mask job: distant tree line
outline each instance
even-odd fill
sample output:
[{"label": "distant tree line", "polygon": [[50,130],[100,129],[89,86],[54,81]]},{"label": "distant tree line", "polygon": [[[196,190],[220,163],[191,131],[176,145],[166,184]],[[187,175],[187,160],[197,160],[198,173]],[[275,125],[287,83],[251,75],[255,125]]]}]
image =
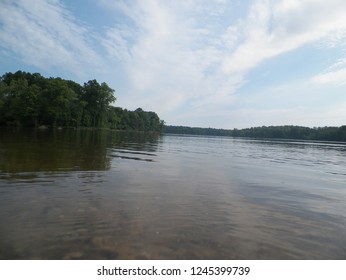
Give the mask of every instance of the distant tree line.
[{"label": "distant tree line", "polygon": [[110,105],[116,100],[114,94],[115,91],[104,82],[100,84],[95,80],[90,80],[82,85],[70,80],[66,80],[59,78],[46,78],[37,73],[32,74],[27,72],[18,71],[15,73],[7,73],[0,77],[0,125],[31,126],[49,126],[106,128],[126,130],[161,131],[163,127],[164,122],[160,120],[156,113],[143,111],[141,108],[131,111]]},{"label": "distant tree line", "polygon": [[336,127],[323,127],[313,128],[298,126],[267,126],[228,130],[224,129],[204,128],[197,127],[177,126],[164,126],[164,132],[167,133],[181,134],[202,135],[227,136],[236,137],[264,138],[285,139],[319,140],[326,141],[346,141],[346,126]]}]

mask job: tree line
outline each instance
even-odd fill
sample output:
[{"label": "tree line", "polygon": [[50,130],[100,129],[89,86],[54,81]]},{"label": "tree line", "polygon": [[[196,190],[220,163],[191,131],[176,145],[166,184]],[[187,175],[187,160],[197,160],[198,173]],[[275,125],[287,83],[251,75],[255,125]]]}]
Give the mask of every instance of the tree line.
[{"label": "tree line", "polygon": [[235,137],[263,138],[284,139],[318,140],[325,141],[346,141],[346,126],[336,127],[323,127],[313,128],[298,126],[286,125],[288,126],[269,126],[255,127],[243,129],[235,129],[231,130],[210,128],[191,127],[183,126],[165,126],[164,131],[166,133],[182,134],[201,135],[226,136]]},{"label": "tree line", "polygon": [[117,99],[114,94],[115,90],[111,88],[104,82],[100,84],[95,80],[90,80],[82,85],[70,80],[66,80],[61,78],[46,78],[38,73],[31,73],[20,71],[13,73],[5,73],[0,79],[0,125],[31,126],[78,127],[108,128],[112,129],[150,131],[161,131],[164,125],[164,123],[155,112],[148,112],[139,108],[133,111],[128,110],[110,105]]}]

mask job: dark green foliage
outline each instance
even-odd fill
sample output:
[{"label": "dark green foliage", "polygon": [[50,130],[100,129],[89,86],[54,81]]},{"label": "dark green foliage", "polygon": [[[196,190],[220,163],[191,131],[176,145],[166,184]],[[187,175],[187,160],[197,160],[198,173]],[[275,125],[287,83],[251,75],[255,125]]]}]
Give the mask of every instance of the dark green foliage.
[{"label": "dark green foliage", "polygon": [[200,135],[223,136],[231,136],[231,130],[220,129],[210,128],[193,127],[183,126],[165,126],[164,128],[164,132],[167,133],[181,134]]},{"label": "dark green foliage", "polygon": [[114,90],[109,87],[106,83],[99,84],[96,80],[91,80],[84,84],[84,90],[82,98],[85,102],[85,114],[88,114],[88,123],[86,123],[87,126],[98,127],[104,127],[107,122],[107,114],[109,110],[109,105],[117,99],[114,96]]},{"label": "dark green foliage", "polygon": [[15,73],[6,73],[0,79],[0,125],[33,126],[38,126],[42,125],[49,126],[82,127],[86,127],[152,131],[161,131],[163,127],[163,123],[155,112],[146,112],[139,108],[134,111],[128,111],[121,108],[110,106],[116,99],[114,95],[115,91],[105,83],[100,84],[95,80],[90,80],[82,86],[74,81],[70,81],[59,78],[46,78],[37,73],[32,74],[26,72],[18,71]]},{"label": "dark green foliage", "polygon": [[117,107],[112,107],[108,115],[109,119],[110,128],[114,129],[125,130],[153,131],[161,132],[164,126],[164,122],[160,120],[157,114],[153,112],[149,111],[149,112],[144,111],[140,108],[136,109],[135,111],[131,111]]},{"label": "dark green foliage", "polygon": [[264,138],[285,139],[317,140],[328,141],[346,141],[346,126],[335,127],[312,128],[297,126],[266,126],[241,129],[235,129],[231,130],[207,128],[190,127],[182,126],[164,126],[164,133],[186,134],[199,135],[227,136],[236,137]]}]

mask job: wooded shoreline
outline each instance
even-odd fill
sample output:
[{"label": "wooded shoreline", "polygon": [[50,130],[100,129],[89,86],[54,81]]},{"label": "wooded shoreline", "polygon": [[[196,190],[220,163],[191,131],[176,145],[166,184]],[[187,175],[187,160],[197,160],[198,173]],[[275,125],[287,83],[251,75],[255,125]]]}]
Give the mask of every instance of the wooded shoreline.
[{"label": "wooded shoreline", "polygon": [[27,72],[18,71],[15,73],[6,73],[0,79],[0,126],[59,127],[81,127],[104,128],[123,130],[154,131],[158,132],[162,130],[164,123],[155,112],[145,111],[140,108],[132,111],[111,105],[116,101],[115,90],[111,88],[104,82],[100,84],[95,80],[90,80],[82,85],[72,81],[59,78],[46,78],[37,73],[32,74]]},{"label": "wooded shoreline", "polygon": [[166,125],[155,112],[145,111],[140,108],[132,111],[111,105],[116,101],[115,90],[111,88],[104,82],[100,84],[95,80],[90,80],[82,85],[70,80],[65,80],[61,78],[46,78],[37,73],[31,73],[18,71],[14,73],[7,73],[0,77],[0,126],[36,127],[40,129],[49,128],[82,128],[107,129],[125,131],[147,131],[180,134],[226,136],[237,137],[285,139],[332,141],[346,141],[346,126],[336,127],[319,127],[313,128],[289,125],[281,126],[266,126],[241,129],[220,129],[182,126]]},{"label": "wooded shoreline", "polygon": [[312,128],[300,126],[286,125],[288,126],[268,126],[256,127],[241,129],[234,129],[230,130],[224,129],[206,128],[182,126],[164,126],[163,132],[167,133],[178,134],[201,135],[219,136],[240,137],[251,138],[274,139],[314,140],[323,141],[337,141],[346,142],[346,126],[336,127],[324,127]]}]

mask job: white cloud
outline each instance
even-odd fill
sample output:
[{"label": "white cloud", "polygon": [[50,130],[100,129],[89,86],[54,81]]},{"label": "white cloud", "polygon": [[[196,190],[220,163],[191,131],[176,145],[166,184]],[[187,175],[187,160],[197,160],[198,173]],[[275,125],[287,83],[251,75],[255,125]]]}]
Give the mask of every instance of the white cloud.
[{"label": "white cloud", "polygon": [[[235,100],[232,96],[239,88],[247,82],[246,78],[248,73],[267,59],[275,57],[305,45],[327,40],[334,31],[346,30],[346,21],[343,16],[346,12],[346,2],[341,0],[324,1],[320,0],[289,0],[277,1],[261,0],[253,2],[246,17],[231,24],[217,21],[219,17],[226,18],[225,8],[233,3],[229,1],[181,1],[168,2],[149,0],[148,1],[112,2],[107,1],[108,5],[121,12],[131,19],[133,26],[128,26],[125,33],[122,28],[110,31],[104,43],[108,48],[108,53],[124,62],[124,68],[132,82],[132,87],[128,90],[137,92],[138,101],[152,106],[157,99],[161,101],[154,109],[164,113],[163,108],[175,109],[183,104],[189,104],[191,111],[195,108],[232,104]],[[173,101],[177,97],[181,102]]]},{"label": "white cloud", "polygon": [[[105,39],[104,44],[109,46],[108,53],[123,61],[125,70],[132,81],[132,87],[127,90],[134,92],[143,92],[136,97],[141,102],[152,107],[152,100],[163,100],[154,109],[160,112],[165,108],[173,110],[184,103],[188,103],[192,106],[198,106],[211,102],[220,102],[221,95],[224,97],[230,92],[226,85],[230,83],[233,88],[233,81],[239,84],[238,77],[233,77],[225,81],[219,67],[223,54],[219,46],[221,41],[220,34],[213,34],[216,28],[212,22],[205,20],[206,12],[210,12],[212,17],[222,12],[222,8],[225,3],[221,1],[212,7],[208,1],[201,4],[195,1],[176,1],[172,2],[152,1],[137,1],[131,9],[123,3],[116,2],[114,7],[124,12],[134,23],[132,30],[121,34],[115,30]],[[217,92],[219,99],[214,98]],[[207,22],[201,26],[202,21]],[[176,102],[177,98],[181,102]],[[129,36],[133,37],[124,39]]]},{"label": "white cloud", "polygon": [[128,40],[131,40],[134,36],[135,35],[131,34],[131,30],[125,26],[118,25],[117,27],[111,28],[107,30],[105,35],[107,39],[106,40],[102,40],[102,43],[106,50],[109,56],[119,60],[120,61],[124,62],[129,61],[130,57],[130,52],[128,44]]},{"label": "white cloud", "polygon": [[91,32],[85,27],[70,13],[65,8],[59,0],[37,0],[33,1],[27,0],[20,0],[16,1],[3,1],[0,5],[0,45],[10,50],[21,58],[26,63],[48,71],[54,69],[58,69],[70,72],[77,76],[83,76],[85,69],[89,67],[100,67],[102,64],[102,57],[88,44],[88,35]]},{"label": "white cloud", "polygon": [[[326,1],[316,0],[285,0],[283,1],[257,1],[251,8],[247,19],[242,26],[243,32],[245,38],[244,42],[237,47],[234,52],[230,53],[223,62],[223,69],[226,73],[231,74],[239,72],[245,73],[257,66],[266,59],[271,58],[298,48],[304,45],[316,42],[325,39],[330,38],[330,33],[342,30],[346,31],[346,20],[344,16],[346,12],[346,2],[341,0]],[[337,37],[334,37],[334,43],[336,43]]]},{"label": "white cloud", "polygon": [[315,82],[321,84],[333,84],[337,86],[345,85],[346,83],[346,68],[343,68],[341,69],[321,74],[318,75],[313,78],[313,82]]},{"label": "white cloud", "polygon": [[[0,47],[14,53],[27,63],[48,70],[58,68],[77,75],[81,72],[100,71],[106,64],[106,69],[113,69],[105,74],[121,85],[116,84],[120,105],[131,109],[137,107],[156,111],[164,119],[178,120],[178,116],[192,116],[196,121],[206,117],[211,119],[220,112],[227,118],[241,117],[243,112],[257,111],[256,121],[266,121],[266,114],[255,108],[245,107],[233,114],[235,105],[241,98],[238,94],[241,87],[252,82],[249,73],[266,61],[308,45],[317,45],[321,48],[345,47],[346,29],[346,0],[256,0],[252,1],[208,0],[165,1],[153,0],[101,0],[96,2],[107,9],[107,15],[113,13],[114,17],[106,22],[110,27],[97,30],[93,30],[84,23],[79,22],[77,16],[70,14],[60,0],[21,0],[15,1],[3,0],[0,5]],[[345,83],[346,64],[341,60],[311,79],[316,84],[335,84],[340,85]],[[276,117],[274,108],[268,108],[268,118]],[[297,106],[291,106],[292,112],[298,113]],[[277,110],[287,110],[291,112],[289,107]],[[186,109],[189,114],[181,114]],[[251,106],[247,102],[244,106]]]},{"label": "white cloud", "polygon": [[328,84],[336,86],[341,86],[346,84],[346,58],[340,58],[336,63],[332,65],[328,68],[322,73],[317,75],[312,78],[312,82],[323,85],[328,85]]}]

